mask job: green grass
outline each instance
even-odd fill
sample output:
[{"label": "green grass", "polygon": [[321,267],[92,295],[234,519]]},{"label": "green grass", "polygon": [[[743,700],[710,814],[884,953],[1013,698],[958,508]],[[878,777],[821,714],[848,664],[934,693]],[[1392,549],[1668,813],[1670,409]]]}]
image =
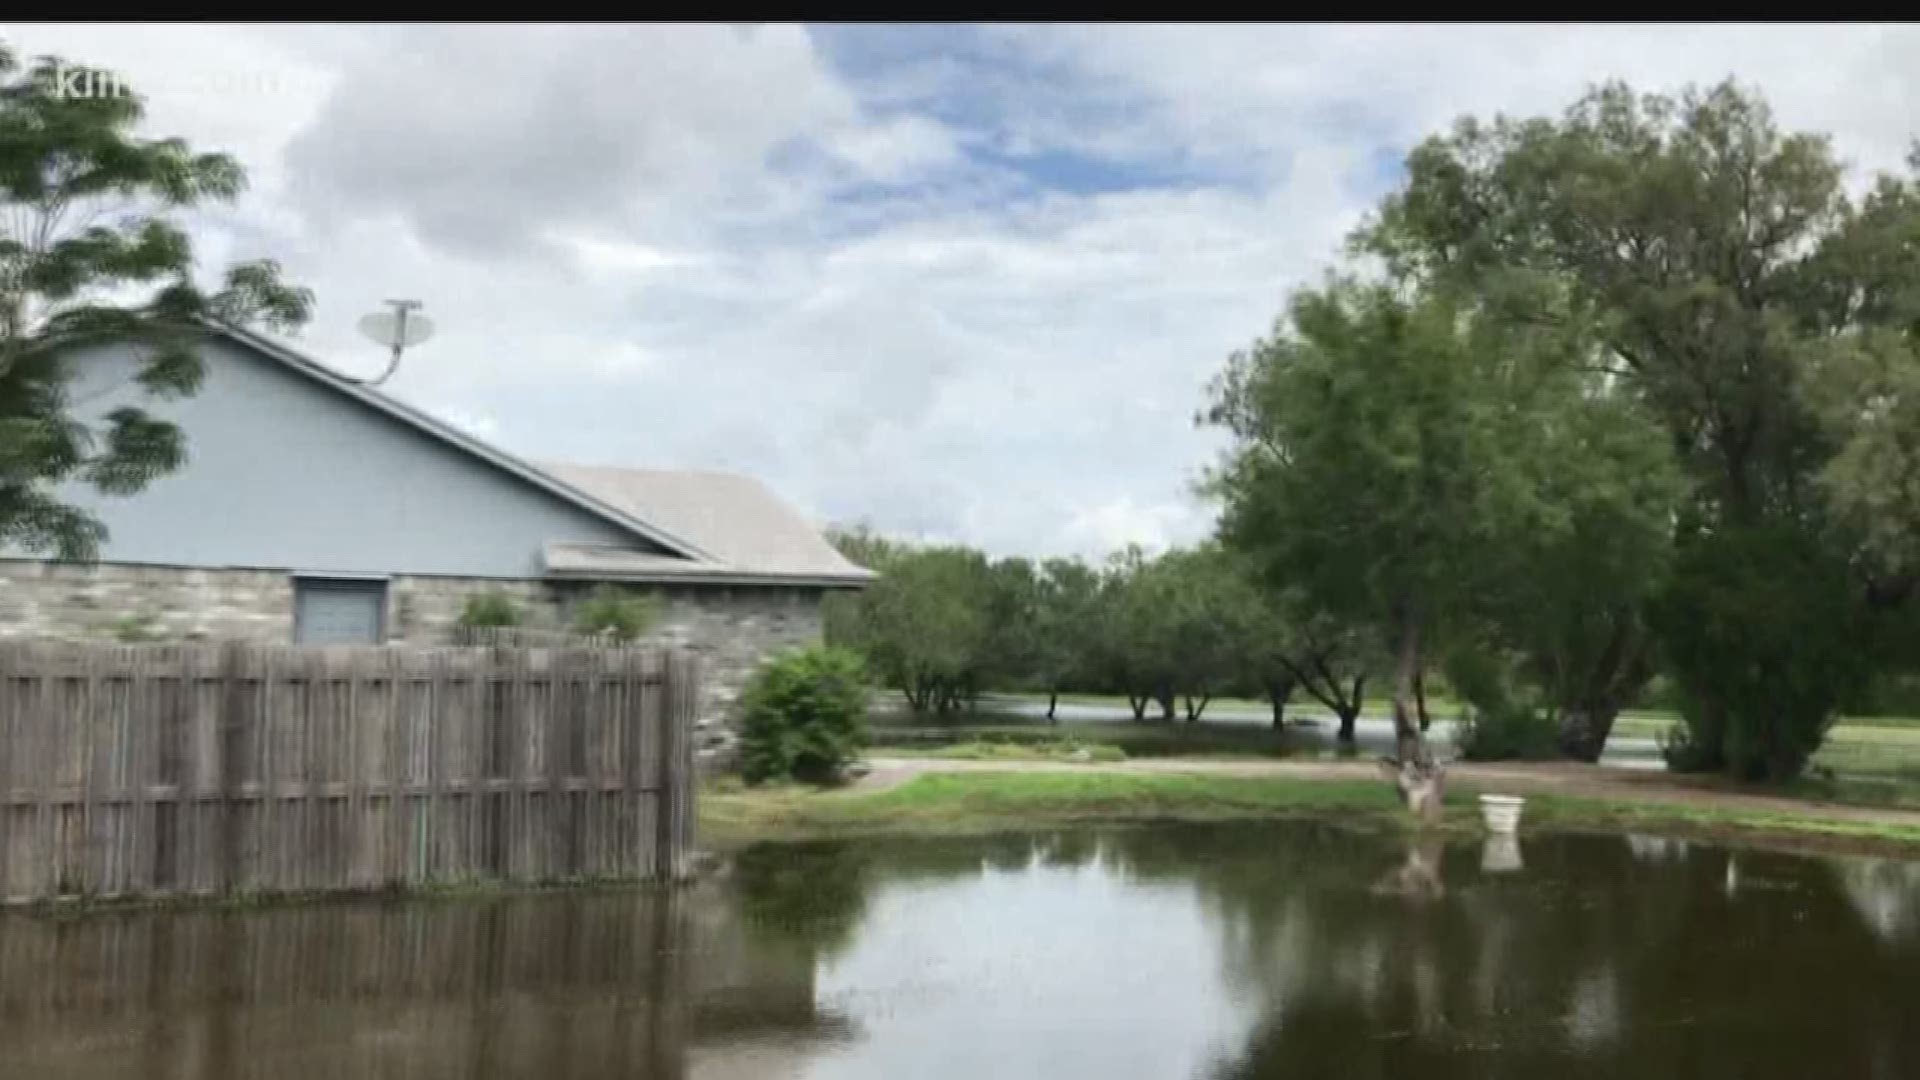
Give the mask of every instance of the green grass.
[{"label": "green grass", "polygon": [[[875,749],[924,756],[947,756],[982,760],[1054,757],[1051,747],[1063,742],[1092,747],[1112,747],[1127,758],[1170,757],[1201,759],[1274,759],[1321,751],[1322,741],[1307,742],[1293,729],[1276,733],[1265,724],[1213,721],[1138,724],[1104,721],[1048,723],[1032,717],[982,711],[942,720],[898,714],[878,715],[868,727]],[[1839,720],[1811,764],[1809,777],[1783,792],[1808,799],[1872,807],[1920,808],[1920,719],[1877,717]],[[1613,730],[1621,738],[1654,738],[1678,720],[1673,713],[1639,710],[1624,713]]]},{"label": "green grass", "polygon": [[1920,827],[1898,823],[1827,819],[1803,814],[1697,804],[1653,804],[1551,795],[1530,795],[1524,815],[1526,827],[1600,829],[1612,831],[1649,831],[1703,836],[1714,839],[1754,839],[1784,842],[1809,841],[1830,849],[1863,849],[1920,847]]},{"label": "green grass", "polygon": [[[1813,774],[1830,773],[1842,777],[1842,791],[1849,780],[1876,780],[1920,784],[1920,724],[1907,718],[1848,718],[1837,721],[1809,766]],[[1656,738],[1679,720],[1671,714],[1638,713],[1620,717],[1612,733],[1619,737]]]},{"label": "green grass", "polygon": [[[1058,696],[1060,704],[1106,707],[1122,710],[1130,710],[1130,703],[1124,695],[1085,693],[1064,693]],[[1233,697],[1212,698],[1206,709],[1225,708],[1243,711],[1271,711],[1267,700]],[[1047,693],[1028,691],[996,691],[982,696],[987,700],[1017,701],[1045,706],[1048,700]],[[1159,711],[1158,703],[1149,703],[1149,715],[1157,716]],[[1184,702],[1176,700],[1176,711],[1181,712]]]},{"label": "green grass", "polygon": [[750,788],[721,784],[703,790],[698,804],[703,835],[718,839],[785,838],[881,834],[971,833],[1095,822],[1204,821],[1334,814],[1348,819],[1359,813],[1384,823],[1399,819],[1397,796],[1385,783],[1350,781],[1305,782],[1281,779],[1071,772],[929,774],[880,792],[830,791],[794,786]]},{"label": "green grass", "polygon": [[[844,836],[977,833],[1078,824],[1308,818],[1375,827],[1410,826],[1390,785],[1376,781],[1088,772],[927,774],[884,791],[825,790],[791,785],[747,788],[735,781],[715,783],[702,791],[699,802],[700,826],[706,839],[723,842]],[[1566,829],[1657,832],[1825,850],[1911,852],[1920,847],[1920,827],[1901,823],[1836,820],[1801,813],[1698,804],[1665,804],[1532,793],[1522,822],[1525,831]],[[1449,787],[1445,829],[1471,834],[1480,830],[1473,786],[1457,782]]]},{"label": "green grass", "polygon": [[1816,776],[1802,778],[1787,786],[1784,793],[1794,797],[1813,801],[1869,808],[1920,810],[1920,782],[1907,778],[1882,776],[1848,777]]},{"label": "green grass", "polygon": [[[1105,707],[1123,711],[1130,709],[1129,699],[1122,695],[1083,693],[1062,693],[1058,699],[1061,704]],[[1210,700],[1206,710],[1224,709],[1270,715],[1271,703],[1265,698],[1219,697]],[[982,695],[982,704],[989,707],[995,702],[1015,701],[1044,707],[1049,699],[1047,693],[1031,691],[994,691]],[[1325,711],[1319,703],[1303,692],[1297,692],[1287,706],[1289,718],[1298,711],[1316,715]],[[1428,697],[1428,711],[1436,717],[1452,718],[1460,711],[1460,704],[1443,696]],[[1389,705],[1385,698],[1375,697],[1369,701],[1369,715],[1385,715]],[[1149,715],[1158,718],[1159,705],[1153,702],[1149,707]],[[1176,700],[1176,712],[1183,717],[1183,702]]]},{"label": "green grass", "polygon": [[868,738],[872,747],[924,754],[943,746],[981,742],[1045,746],[1065,741],[1089,747],[1115,747],[1127,757],[1287,757],[1299,750],[1298,742],[1286,731],[1277,733],[1267,726],[1242,723],[1185,722],[1141,724],[1093,721],[1050,724],[1017,717],[980,715],[968,722],[943,723],[914,718],[890,718],[869,723]]},{"label": "green grass", "polygon": [[1081,760],[1104,763],[1124,761],[1128,757],[1122,748],[1109,744],[1087,744],[1072,740],[1025,742],[983,738],[920,750],[916,756],[953,760],[1004,761],[1070,761]]}]

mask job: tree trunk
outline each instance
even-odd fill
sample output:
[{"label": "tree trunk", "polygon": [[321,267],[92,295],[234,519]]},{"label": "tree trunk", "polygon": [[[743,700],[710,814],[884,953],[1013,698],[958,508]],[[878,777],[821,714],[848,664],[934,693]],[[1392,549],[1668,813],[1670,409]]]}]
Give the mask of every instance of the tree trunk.
[{"label": "tree trunk", "polygon": [[1268,694],[1272,708],[1272,727],[1276,730],[1281,730],[1284,726],[1284,712],[1292,691],[1292,683],[1287,681],[1276,681],[1268,685]]},{"label": "tree trunk", "polygon": [[1357,703],[1337,711],[1339,722],[1337,733],[1337,740],[1341,743],[1350,746],[1356,742],[1356,723],[1359,710]]},{"label": "tree trunk", "polygon": [[1410,603],[1403,601],[1397,606],[1396,664],[1393,706],[1397,758],[1381,763],[1390,771],[1394,783],[1407,809],[1425,822],[1438,822],[1441,818],[1445,776],[1444,769],[1432,760],[1419,720],[1420,707],[1416,687],[1421,672],[1420,631],[1416,612]]},{"label": "tree trunk", "polygon": [[1397,615],[1395,683],[1392,698],[1392,712],[1394,721],[1397,759],[1401,764],[1424,761],[1427,755],[1421,727],[1418,722],[1419,706],[1416,700],[1416,686],[1420,672],[1420,637],[1418,624],[1411,605],[1401,602]]},{"label": "tree trunk", "polygon": [[1146,706],[1149,699],[1144,695],[1129,693],[1128,698],[1134,721],[1144,723]]},{"label": "tree trunk", "polygon": [[1202,693],[1196,698],[1191,694],[1185,695],[1184,702],[1187,723],[1194,723],[1200,719],[1211,699],[1210,693]]},{"label": "tree trunk", "polygon": [[1566,708],[1561,715],[1559,729],[1559,746],[1563,754],[1572,759],[1588,763],[1598,763],[1611,730],[1620,710],[1619,703],[1611,701],[1599,701]]},{"label": "tree trunk", "polygon": [[1058,690],[1050,690],[1049,698],[1049,702],[1046,714],[1046,718],[1050,724],[1057,724],[1056,712],[1058,699]]},{"label": "tree trunk", "polygon": [[1561,703],[1558,743],[1562,753],[1573,759],[1593,763],[1598,761],[1623,702],[1643,685],[1651,673],[1639,627],[1631,613],[1621,612],[1614,615],[1614,629],[1604,649],[1583,674],[1583,683],[1567,695],[1571,699]]},{"label": "tree trunk", "polygon": [[1381,763],[1394,784],[1408,810],[1423,822],[1431,824],[1437,823],[1442,819],[1445,782],[1445,768],[1430,760],[1403,761],[1395,762],[1382,759]]},{"label": "tree trunk", "polygon": [[1417,709],[1419,730],[1423,735],[1430,730],[1431,721],[1424,692],[1424,670],[1416,673],[1414,677],[1413,688]]},{"label": "tree trunk", "polygon": [[1156,698],[1161,708],[1161,721],[1172,724],[1175,718],[1174,693],[1169,689],[1163,689],[1157,693]]}]

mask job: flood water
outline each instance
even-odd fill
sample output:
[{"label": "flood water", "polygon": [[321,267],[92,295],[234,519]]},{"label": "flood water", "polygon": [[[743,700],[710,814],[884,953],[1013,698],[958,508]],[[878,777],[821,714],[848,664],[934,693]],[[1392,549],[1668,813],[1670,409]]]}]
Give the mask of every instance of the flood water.
[{"label": "flood water", "polygon": [[742,851],[720,875],[669,900],[634,891],[329,904],[246,912],[148,912],[61,919],[0,916],[0,1076],[46,1078],[469,1078],[1031,1078],[1900,1077],[1920,1077],[1920,862],[1810,858],[1641,837],[1529,837],[1518,846],[1419,843],[1322,826],[1268,824],[1069,832],[982,839],[767,846]]}]

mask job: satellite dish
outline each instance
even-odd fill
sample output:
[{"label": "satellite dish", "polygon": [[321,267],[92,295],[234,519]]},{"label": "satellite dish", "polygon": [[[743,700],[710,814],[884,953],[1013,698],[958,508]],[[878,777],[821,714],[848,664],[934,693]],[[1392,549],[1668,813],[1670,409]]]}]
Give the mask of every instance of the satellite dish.
[{"label": "satellite dish", "polygon": [[422,343],[430,338],[434,328],[432,322],[423,314],[419,313],[422,303],[416,300],[386,300],[392,310],[370,313],[359,319],[358,326],[363,335],[392,351],[388,368],[378,378],[368,381],[352,380],[366,386],[378,386],[395,373],[404,349]]},{"label": "satellite dish", "polygon": [[421,344],[431,336],[434,328],[432,323],[424,314],[410,313],[404,309],[393,311],[374,312],[363,316],[357,323],[361,333],[382,346],[402,349]]}]

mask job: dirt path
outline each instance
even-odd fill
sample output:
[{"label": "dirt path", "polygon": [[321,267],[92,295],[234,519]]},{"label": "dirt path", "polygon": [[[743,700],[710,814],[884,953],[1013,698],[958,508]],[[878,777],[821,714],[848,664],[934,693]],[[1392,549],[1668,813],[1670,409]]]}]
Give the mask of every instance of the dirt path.
[{"label": "dirt path", "polygon": [[[1729,790],[1717,778],[1678,776],[1656,771],[1590,766],[1567,762],[1516,763],[1453,764],[1448,775],[1462,785],[1481,790],[1529,791],[1643,804],[1696,806],[1875,824],[1899,825],[1920,829],[1920,811],[1860,807]],[[1125,774],[1187,774],[1308,780],[1367,780],[1380,778],[1376,765],[1368,761],[1308,761],[1137,759],[1119,763],[1082,763],[1043,761],[973,761],[875,755],[869,758],[874,770],[855,784],[856,790],[883,791],[927,773],[999,772],[1095,772]]]}]

